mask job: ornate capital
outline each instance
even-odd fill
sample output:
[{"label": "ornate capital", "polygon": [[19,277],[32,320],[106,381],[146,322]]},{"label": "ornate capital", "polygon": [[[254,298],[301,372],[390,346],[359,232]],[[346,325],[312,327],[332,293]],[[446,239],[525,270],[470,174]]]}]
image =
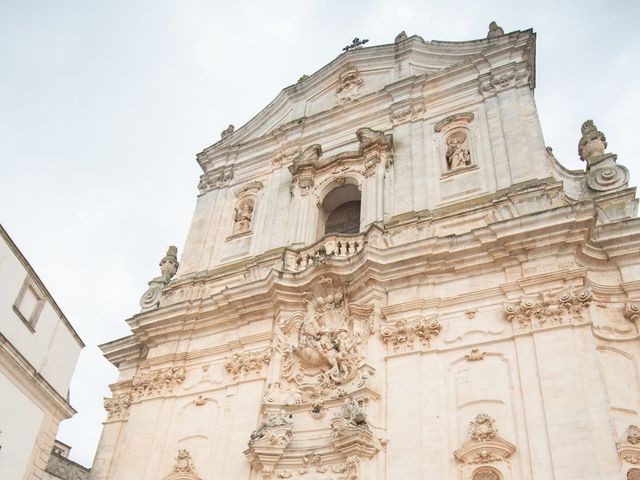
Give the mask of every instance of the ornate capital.
[{"label": "ornate capital", "polygon": [[589,307],[592,297],[591,287],[585,287],[572,291],[565,291],[558,294],[552,294],[548,291],[539,293],[537,298],[524,297],[518,303],[504,303],[504,312],[507,320],[513,323],[515,331],[522,332],[558,325],[574,323],[584,321],[584,311]]},{"label": "ornate capital", "polygon": [[137,376],[133,377],[132,395],[135,397],[145,397],[153,395],[159,395],[172,392],[174,388],[182,383],[186,376],[186,368],[181,366],[179,367],[170,367],[156,370]]},{"label": "ornate capital", "polygon": [[110,398],[104,398],[104,407],[107,412],[107,420],[122,420],[126,419],[131,402],[131,396],[130,392],[125,394],[117,395]]},{"label": "ornate capital", "polygon": [[205,193],[211,190],[226,187],[233,178],[233,170],[229,167],[221,167],[207,172],[201,176],[198,186],[200,193]]},{"label": "ornate capital", "polygon": [[252,374],[258,374],[264,366],[268,365],[271,359],[271,347],[268,347],[260,351],[249,351],[238,353],[234,353],[231,358],[226,360],[224,366],[228,374],[235,379],[241,376],[246,377]]},{"label": "ornate capital", "polygon": [[432,338],[440,333],[442,327],[437,316],[427,318],[422,318],[417,320],[411,321],[404,319],[398,320],[392,325],[387,325],[382,327],[380,333],[382,341],[390,347],[394,352],[403,351],[411,351],[415,349],[417,343],[428,347]]},{"label": "ornate capital", "polygon": [[531,68],[528,62],[524,61],[516,64],[515,63],[498,68],[488,73],[478,76],[478,90],[484,97],[493,95],[501,91],[516,87],[531,86],[530,76],[531,78]]}]

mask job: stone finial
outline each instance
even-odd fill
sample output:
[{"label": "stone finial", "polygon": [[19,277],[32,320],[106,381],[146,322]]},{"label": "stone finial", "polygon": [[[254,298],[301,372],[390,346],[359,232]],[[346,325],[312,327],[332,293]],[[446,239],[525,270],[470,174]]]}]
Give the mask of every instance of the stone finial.
[{"label": "stone finial", "polygon": [[394,42],[397,44],[407,39],[408,37],[405,31],[403,30],[396,36]]},{"label": "stone finial", "polygon": [[488,39],[495,38],[504,35],[504,30],[494,21],[492,21],[489,25],[489,30],[487,36]]},{"label": "stone finial", "polygon": [[589,168],[593,162],[591,161],[596,158],[603,155],[607,145],[606,138],[604,134],[598,130],[593,120],[587,120],[582,124],[581,131],[582,135],[579,141],[578,148],[578,153],[581,160],[586,161]]},{"label": "stone finial", "polygon": [[221,132],[221,139],[224,139],[229,136],[234,132],[235,128],[233,124],[229,124],[229,125],[226,129]]},{"label": "stone finial", "polygon": [[177,246],[169,246],[165,256],[161,260],[159,264],[162,278],[165,284],[168,284],[169,282],[175,275],[179,266],[179,263],[177,259]]}]

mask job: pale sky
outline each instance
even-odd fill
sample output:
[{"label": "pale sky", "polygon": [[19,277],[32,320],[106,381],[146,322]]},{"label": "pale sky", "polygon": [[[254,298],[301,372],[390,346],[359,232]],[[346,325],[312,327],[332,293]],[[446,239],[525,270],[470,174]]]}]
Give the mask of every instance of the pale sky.
[{"label": "pale sky", "polygon": [[606,135],[610,151],[618,154],[618,162],[631,170],[633,186],[640,177],[640,158],[638,154],[640,98],[640,1],[485,1],[286,1],[236,2],[143,0],[21,1],[0,0],[0,222],[16,242],[86,343],[71,386],[71,402],[79,414],[61,425],[58,437],[73,447],[71,458],[90,467],[105,416],[101,398],[109,395],[108,384],[116,380],[116,370],[102,357],[97,345],[129,334],[125,320],[139,311],[138,301],[150,279],[158,274],[158,262],[170,243],[182,248],[195,204],[199,171],[194,154],[216,141],[229,123],[239,127],[268,104],[283,88],[332,61],[355,36],[370,39],[369,45],[392,43],[401,29],[429,40],[471,40],[485,37],[492,19],[507,32],[532,28],[537,32],[536,100],[546,142],[567,168],[583,169],[576,153],[581,123],[591,117]]}]

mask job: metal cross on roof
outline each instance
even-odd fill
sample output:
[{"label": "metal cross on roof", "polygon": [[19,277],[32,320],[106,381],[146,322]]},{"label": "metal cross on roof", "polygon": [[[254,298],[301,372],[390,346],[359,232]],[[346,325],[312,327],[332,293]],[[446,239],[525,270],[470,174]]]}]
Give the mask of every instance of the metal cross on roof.
[{"label": "metal cross on roof", "polygon": [[364,39],[360,40],[357,36],[356,38],[354,38],[351,44],[344,47],[342,50],[346,52],[347,51],[356,49],[360,48],[369,41],[368,39]]}]

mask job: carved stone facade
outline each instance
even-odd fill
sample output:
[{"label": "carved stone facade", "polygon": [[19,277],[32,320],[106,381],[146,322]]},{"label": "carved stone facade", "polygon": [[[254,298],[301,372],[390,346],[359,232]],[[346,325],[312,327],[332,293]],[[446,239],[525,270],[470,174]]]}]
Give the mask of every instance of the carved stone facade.
[{"label": "carved stone facade", "polygon": [[593,123],[587,122],[578,144],[589,168],[579,172],[563,168],[544,145],[533,96],[535,76],[535,34],[530,30],[507,33],[493,22],[486,38],[465,42],[430,42],[403,33],[387,45],[349,49],[326,66],[286,89],[261,113],[197,155],[203,174],[193,220],[179,264],[168,254],[160,277],[153,280],[140,312],[127,321],[133,334],[101,346],[121,374],[105,404],[107,419],[91,476],[95,480],[127,478],[369,480],[446,478],[460,480],[592,480],[624,478],[640,467],[640,362],[640,222],[636,217],[635,190],[627,186],[628,176]]}]

